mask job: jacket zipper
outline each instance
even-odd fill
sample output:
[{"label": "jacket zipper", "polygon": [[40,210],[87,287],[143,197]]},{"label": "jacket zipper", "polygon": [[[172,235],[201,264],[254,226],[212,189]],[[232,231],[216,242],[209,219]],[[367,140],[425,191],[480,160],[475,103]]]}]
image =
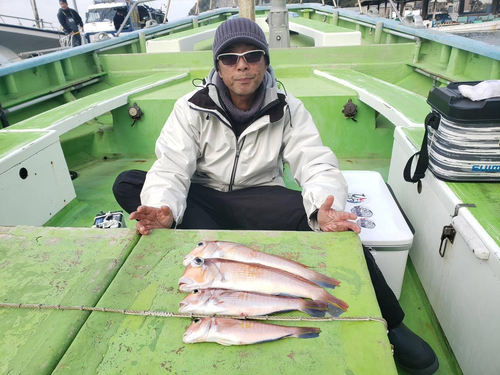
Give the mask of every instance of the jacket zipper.
[{"label": "jacket zipper", "polygon": [[232,171],[229,187],[229,190],[227,191],[232,191],[233,189],[234,181],[237,168],[237,164],[239,159],[241,148],[242,148],[246,138],[244,137],[242,141],[241,146],[239,146],[238,139],[236,141],[236,153]]}]

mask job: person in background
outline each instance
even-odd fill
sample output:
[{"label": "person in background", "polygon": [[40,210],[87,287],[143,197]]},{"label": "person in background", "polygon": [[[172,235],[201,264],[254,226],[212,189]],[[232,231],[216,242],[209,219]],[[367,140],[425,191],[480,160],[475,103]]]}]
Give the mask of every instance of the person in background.
[{"label": "person in background", "polygon": [[126,11],[123,9],[117,9],[117,10],[113,18],[113,20],[114,26],[116,31],[118,31],[125,18]]},{"label": "person in background", "polygon": [[82,42],[80,31],[84,31],[83,22],[77,11],[76,11],[68,7],[67,0],[59,0],[60,8],[57,16],[59,21],[66,35],[72,35],[72,47],[79,46],[83,43]]}]

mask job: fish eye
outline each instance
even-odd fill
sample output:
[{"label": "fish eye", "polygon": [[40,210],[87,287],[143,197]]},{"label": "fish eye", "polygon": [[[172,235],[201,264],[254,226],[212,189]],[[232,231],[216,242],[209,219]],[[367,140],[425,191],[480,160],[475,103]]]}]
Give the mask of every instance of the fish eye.
[{"label": "fish eye", "polygon": [[199,242],[197,246],[203,246],[204,243],[203,242]]},{"label": "fish eye", "polygon": [[196,266],[200,266],[204,264],[204,259],[200,258],[198,258],[198,257],[194,259],[194,263]]},{"label": "fish eye", "polygon": [[197,323],[196,324],[202,321],[201,320],[200,318],[195,318],[193,321],[193,323]]},{"label": "fish eye", "polygon": [[200,293],[199,292],[199,290],[197,289],[195,289],[191,292],[194,294]]}]

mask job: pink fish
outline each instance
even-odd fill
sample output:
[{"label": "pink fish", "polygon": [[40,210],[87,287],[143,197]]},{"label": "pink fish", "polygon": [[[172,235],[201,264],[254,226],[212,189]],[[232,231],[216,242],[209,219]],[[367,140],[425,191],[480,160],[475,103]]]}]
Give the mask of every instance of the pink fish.
[{"label": "pink fish", "polygon": [[195,258],[187,267],[179,282],[180,291],[190,292],[196,289],[226,289],[261,293],[275,295],[284,295],[307,298],[329,304],[329,311],[333,316],[337,316],[348,308],[348,304],[326,292],[323,288],[299,276],[277,269],[257,264],[250,264],[220,259],[209,259]]},{"label": "pink fish", "polygon": [[306,300],[299,298],[269,295],[265,294],[248,292],[226,290],[220,289],[194,289],[180,304],[179,313],[208,314],[252,316],[266,315],[281,312],[293,311],[298,310],[315,317],[324,317],[328,309],[327,304],[319,301]]},{"label": "pink fish", "polygon": [[211,258],[216,258],[236,261],[246,263],[255,263],[282,270],[302,277],[318,285],[329,288],[334,288],[340,284],[340,281],[324,275],[310,269],[306,266],[300,263],[287,259],[283,257],[260,252],[247,247],[241,244],[221,241],[215,242],[208,242],[201,242],[185,257],[183,262],[184,266],[190,264],[193,259],[197,257],[206,259]]},{"label": "pink fish", "polygon": [[262,323],[255,321],[250,321],[221,318],[198,318],[193,320],[192,324],[187,329],[183,336],[184,343],[215,342],[219,344],[228,346],[233,345],[245,345],[278,340],[284,338],[292,337],[305,339],[318,337],[320,332],[320,328],[310,327],[296,327],[275,325]]}]

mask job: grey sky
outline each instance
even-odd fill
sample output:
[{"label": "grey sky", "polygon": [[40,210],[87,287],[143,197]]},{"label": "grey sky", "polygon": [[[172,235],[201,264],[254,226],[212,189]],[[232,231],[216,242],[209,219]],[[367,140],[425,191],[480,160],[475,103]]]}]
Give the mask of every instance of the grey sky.
[{"label": "grey sky", "polygon": [[[0,14],[29,18],[33,18],[33,14],[30,2],[30,0],[0,0]],[[38,9],[39,17],[45,21],[54,23],[58,26],[56,15],[60,7],[58,0],[36,0],[36,4]],[[173,20],[187,16],[189,11],[196,2],[196,0],[171,0],[171,3],[168,16],[169,20]],[[83,19],[88,6],[92,3],[92,0],[76,0],[79,14]],[[156,8],[165,8],[169,0],[155,0],[147,4]],[[68,5],[73,9],[75,0],[68,0]],[[7,23],[14,23],[11,21],[5,20]]]}]

